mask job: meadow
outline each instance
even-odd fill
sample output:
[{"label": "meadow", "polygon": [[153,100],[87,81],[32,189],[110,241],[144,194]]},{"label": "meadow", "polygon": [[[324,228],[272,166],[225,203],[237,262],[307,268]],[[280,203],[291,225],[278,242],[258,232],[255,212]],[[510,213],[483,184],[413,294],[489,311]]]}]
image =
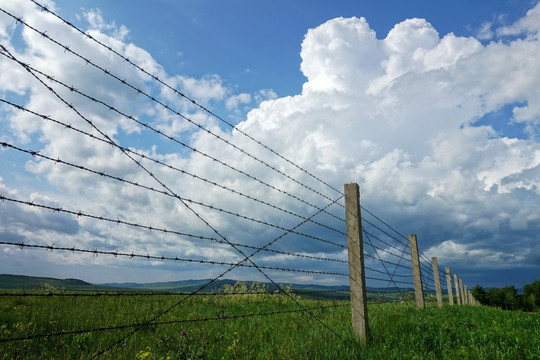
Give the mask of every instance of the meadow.
[{"label": "meadow", "polygon": [[[501,310],[496,308],[465,306],[446,306],[441,309],[431,302],[424,310],[417,309],[412,302],[369,304],[371,339],[368,345],[363,345],[353,338],[348,302],[341,300],[320,300],[295,297],[300,304],[329,328],[322,325],[305,311],[298,312],[299,307],[289,297],[273,294],[232,294],[228,295],[201,295],[193,296],[158,319],[162,324],[143,327],[98,358],[113,359],[394,359],[540,359],[540,314]],[[119,325],[143,323],[181,300],[183,295],[140,295],[136,296],[0,296],[0,359],[88,359],[131,332],[135,327],[119,329],[103,329]],[[104,330],[11,341],[2,340],[45,334],[97,328]]]}]

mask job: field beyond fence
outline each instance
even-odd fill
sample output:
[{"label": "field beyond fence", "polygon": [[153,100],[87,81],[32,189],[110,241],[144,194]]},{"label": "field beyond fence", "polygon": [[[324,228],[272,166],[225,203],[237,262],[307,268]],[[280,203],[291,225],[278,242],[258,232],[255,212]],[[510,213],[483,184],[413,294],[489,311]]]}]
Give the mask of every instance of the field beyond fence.
[{"label": "field beyond fence", "polygon": [[[151,359],[449,359],[540,359],[540,314],[505,311],[492,308],[468,306],[439,308],[432,302],[423,310],[417,308],[414,302],[376,304],[369,304],[369,312],[375,314],[370,321],[372,336],[368,347],[353,337],[350,318],[350,305],[348,301],[311,300],[299,298],[300,303],[335,331],[343,340],[337,342],[334,334],[315,324],[313,318],[290,303],[289,298],[276,294],[238,294],[221,296],[202,295],[189,299],[188,306],[172,310],[155,325],[147,326],[107,353],[103,358]],[[113,329],[119,324],[144,322],[148,315],[170,306],[179,299],[176,295],[148,296],[79,296],[0,297],[0,338],[24,338],[32,334],[58,334],[53,336],[0,343],[0,359],[87,359],[94,355],[96,351],[109,345],[111,341],[129,332],[131,328]],[[107,327],[111,330],[85,332],[81,330]]]}]

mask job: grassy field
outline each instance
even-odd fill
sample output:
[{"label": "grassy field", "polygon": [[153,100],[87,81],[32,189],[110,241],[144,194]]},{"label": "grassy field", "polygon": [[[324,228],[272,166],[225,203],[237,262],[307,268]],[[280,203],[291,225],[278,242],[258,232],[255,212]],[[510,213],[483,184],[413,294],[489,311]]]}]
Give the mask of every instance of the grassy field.
[{"label": "grassy field", "polygon": [[[288,298],[280,295],[230,295],[226,296],[194,296],[158,319],[170,323],[143,328],[119,343],[102,357],[109,359],[374,359],[540,359],[540,314],[503,311],[497,309],[467,306],[438,308],[431,303],[425,310],[417,310],[412,303],[373,304],[369,306],[370,324],[372,336],[369,346],[362,345],[353,338],[350,321],[350,309],[345,301],[299,299],[300,303],[331,329],[331,331],[305,312],[267,314],[287,310],[295,311],[299,307]],[[109,327],[120,325],[142,323],[178,302],[182,296],[162,296],[37,297],[0,296],[0,340],[25,337],[30,335]],[[85,332],[26,340],[0,342],[0,359],[87,359],[131,332],[134,328]],[[242,318],[234,318],[244,314],[263,314]]]}]

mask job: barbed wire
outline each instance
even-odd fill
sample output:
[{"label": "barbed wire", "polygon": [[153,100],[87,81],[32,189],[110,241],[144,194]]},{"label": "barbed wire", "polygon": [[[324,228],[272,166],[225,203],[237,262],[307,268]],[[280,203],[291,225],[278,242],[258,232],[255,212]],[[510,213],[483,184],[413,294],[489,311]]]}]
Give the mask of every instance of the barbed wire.
[{"label": "barbed wire", "polygon": [[[209,237],[191,234],[163,228],[159,228],[151,226],[128,222],[123,220],[88,214],[81,211],[68,210],[61,207],[55,207],[37,203],[33,201],[25,201],[4,196],[5,195],[0,194],[0,201],[7,201],[32,207],[36,207],[57,213],[64,213],[76,216],[77,217],[85,217],[101,221],[113,223],[119,225],[124,225],[146,230],[160,232],[166,234],[171,234],[194,238],[200,240],[205,240],[222,244],[227,244],[225,241],[213,237]],[[314,260],[326,261],[342,263],[346,263],[348,261],[334,258],[318,257],[310,255],[301,254],[265,248],[258,247],[239,243],[233,243],[237,246],[257,250],[261,249],[262,251],[295,257],[304,258]]]},{"label": "barbed wire", "polygon": [[[435,290],[435,275],[432,268],[420,261],[420,266],[422,270],[421,275],[423,280],[422,283],[426,293],[428,293]],[[387,233],[379,227],[375,225],[368,221],[365,221],[376,228],[380,231],[389,236],[405,247],[402,253],[404,255],[405,251],[408,247],[408,243],[403,242]],[[368,210],[362,207],[365,210],[371,214],[374,217],[386,226],[399,235],[404,238],[399,232],[375,215]],[[380,241],[384,243],[392,248],[396,249],[396,247],[378,238],[376,238]],[[445,279],[440,280],[441,285],[446,284]],[[370,233],[366,233],[366,237],[370,240]],[[427,260],[427,258],[424,254],[421,258]],[[402,256],[399,261],[404,260]],[[368,244],[373,247],[372,243]],[[395,269],[397,270],[397,266]],[[387,287],[389,287],[389,283]]]},{"label": "barbed wire", "polygon": [[[225,139],[207,129],[161,102],[133,85],[113,74],[109,71],[91,61],[87,58],[70,49],[69,46],[65,45],[54,39],[45,32],[38,30],[12,14],[0,8],[0,11],[11,17],[17,22],[22,24],[62,48],[66,51],[83,60],[87,63],[104,72],[104,74],[114,78],[139,93],[144,95],[151,100],[196,126],[197,127],[238,150],[257,161],[295,182],[299,185],[304,187],[329,200],[333,199],[291,178],[286,174],[239,148]],[[65,20],[55,13],[33,0],[30,0],[35,4],[43,11],[47,12],[55,16],[60,20],[82,34],[108,49],[155,80],[161,83],[179,95],[187,99],[195,105],[209,113],[262,146],[281,157],[282,156],[255,139],[235,127],[193,100],[162,81],[156,76],[149,73],[110,47],[100,42],[96,39],[76,27],[71,23]],[[287,159],[283,158],[285,160],[319,181],[341,194],[343,193],[306,171]],[[404,238],[404,236],[370,211],[363,207],[362,208],[382,223]],[[74,91],[75,88],[62,84]],[[103,104],[109,108],[109,105]]]},{"label": "barbed wire", "polygon": [[[412,261],[411,260],[405,257],[405,250],[407,249],[402,250],[391,246],[399,252],[402,254],[397,254],[377,246],[372,243],[368,244],[366,245],[368,245],[375,249],[379,251],[384,252],[390,255],[398,258],[398,259],[406,261],[410,263]],[[363,229],[363,230],[366,234],[372,238],[377,240],[385,244],[389,244],[387,243],[368,231]]]},{"label": "barbed wire", "polygon": [[[5,142],[0,142],[0,146],[29,154],[34,157],[38,157],[55,163],[65,165],[97,175],[134,186],[138,188],[151,191],[162,195],[181,200],[182,202],[186,202],[204,207],[208,209],[237,217],[246,220],[285,231],[290,230],[282,226],[270,223],[266,221],[253,218],[214,206],[187,198],[182,197],[173,193],[161,190],[132,181],[100,171],[91,169],[81,165],[76,164],[56,158],[56,159],[39,153],[39,152],[28,149],[24,149]],[[346,248],[346,246],[324,239],[318,237],[293,230],[288,232],[293,234],[328,244],[341,248]],[[230,245],[228,240],[226,243]]]},{"label": "barbed wire", "polygon": [[[31,29],[40,34],[44,37],[61,47],[66,51],[68,51],[82,59],[93,65],[97,68],[101,70],[107,75],[111,76],[122,82],[124,84],[132,87],[139,92],[143,92],[138,89],[129,84],[128,84],[123,80],[115,76],[106,70],[93,63],[89,62],[89,60],[80,55],[75,52],[70,50],[66,45],[64,45],[53,39],[49,36],[43,32],[41,32],[28,24],[22,21],[22,19],[16,17],[8,12],[7,12],[3,10],[5,13],[13,18],[18,22],[20,22]],[[368,210],[364,208],[364,209],[378,220],[382,222],[385,225],[394,231],[399,234],[399,233],[385,222]],[[175,111],[171,109],[166,105],[162,104],[165,108],[172,110],[174,114],[175,112]],[[152,96],[145,94],[148,97],[153,100],[155,99]],[[229,144],[228,140],[222,139],[224,141]],[[219,135],[213,134],[214,135],[221,139]],[[183,115],[176,112],[179,115],[183,117]],[[73,91],[73,87],[69,88]],[[42,6],[36,3],[37,5],[41,7]],[[105,104],[105,106],[106,106],[111,107]],[[67,88],[68,86],[64,84]],[[46,9],[44,8],[42,7],[42,9]],[[151,77],[155,78],[155,76]],[[158,101],[157,103],[161,103]],[[201,129],[205,129],[203,128],[201,127]],[[188,120],[189,122],[189,119],[185,119]]]},{"label": "barbed wire", "polygon": [[[257,250],[238,263],[201,286],[190,294],[171,306],[170,306],[152,318],[149,322],[154,321],[171,311],[174,308],[182,304],[196,293],[200,292],[208,286],[216,282],[220,278],[221,278],[234,269],[241,263],[247,260],[262,250]],[[113,347],[117,345],[136,332],[139,331],[139,327],[127,335],[118,339],[113,343],[111,345],[95,354],[92,358],[93,359],[103,354],[108,351]],[[288,294],[263,272],[258,269],[261,274],[267,278],[272,284],[278,288],[278,290],[288,297],[297,305],[304,310],[304,308],[295,298]],[[326,324],[319,319],[312,313],[309,311],[305,311],[309,315],[325,328],[331,332],[340,339],[342,339],[342,337]],[[266,248],[272,245],[285,236],[289,232],[285,232],[265,245],[263,248]],[[310,216],[314,217],[333,204],[328,204],[322,209]],[[292,228],[291,230],[293,230],[304,224],[308,220],[304,220]],[[335,203],[342,198],[342,196],[334,200]]]},{"label": "barbed wire", "polygon": [[[70,104],[61,97],[50,87],[45,84],[30,70],[25,68],[29,72],[50,91],[97,131],[105,138],[111,141],[111,144],[119,148],[120,151],[134,162],[145,172],[165,189],[169,195],[179,200],[184,206],[217,235],[229,244],[232,248],[243,256],[245,256],[242,250],[232,244],[214,227],[197,212],[191,206],[148,170],[115,143],[105,134],[96,127],[90,120],[86,118]],[[268,280],[274,284],[281,291],[283,291],[269,276],[250,259],[247,255],[242,262],[247,260]],[[101,355],[109,350],[121,341],[137,332],[140,328],[139,327],[126,336],[118,340],[105,349],[98,352],[93,358]],[[342,337],[309,311],[305,310],[310,316],[330,331],[339,338]],[[289,298],[300,307],[304,308],[295,298],[284,292]],[[52,39],[44,32],[40,32],[36,30],[41,35],[62,46],[61,44]],[[171,307],[150,320],[153,321],[169,311]],[[68,46],[65,46],[65,51],[69,51],[74,54],[82,58],[80,55],[70,50]],[[291,229],[285,229],[284,235],[290,233]],[[19,17],[17,21],[27,25]],[[111,73],[106,70],[101,68],[107,74]],[[126,84],[125,80],[117,79]],[[333,200],[327,207],[334,204]],[[232,269],[240,263],[238,263],[229,269]],[[305,223],[305,220],[299,224]],[[88,63],[89,59],[85,59]],[[7,13],[8,15],[12,16],[11,14]],[[33,30],[35,28],[29,27]],[[5,12],[2,8],[1,10]]]},{"label": "barbed wire", "polygon": [[251,140],[285,161],[336,192],[341,195],[343,195],[343,193],[318,177],[301,167],[292,161],[286,158],[268,146],[227,121],[199,103],[184,94],[155,75],[149,72],[123,55],[118,52],[110,46],[105,44],[94,37],[78,28],[71,22],[67,21],[57,14],[51,11],[45,6],[38,3],[34,0],[30,0],[44,11],[51,14],[67,25],[83,35],[84,37],[93,41],[105,48],[139,70],[178,95],[184,98],[193,104],[227,125],[239,133],[247,137]]},{"label": "barbed wire", "polygon": [[[34,293],[17,291],[13,293],[0,292],[0,297],[93,297],[138,296],[185,296],[190,294],[189,292],[175,291],[143,291],[137,290],[120,292],[111,287],[111,290],[104,292],[90,289],[83,292],[80,290],[63,290],[63,292],[36,292]],[[215,297],[226,296],[249,295],[262,296],[266,295],[271,296],[282,296],[284,295],[276,291],[256,292],[252,291],[238,292],[222,292],[225,291],[221,288],[210,292],[200,292],[192,295],[199,296]],[[291,293],[299,295],[306,294],[350,293],[350,289],[329,289],[307,290],[297,290],[293,288],[286,290]],[[38,289],[35,291],[44,291]]]},{"label": "barbed wire", "polygon": [[[122,325],[117,325],[97,328],[66,331],[41,334],[35,334],[22,337],[17,337],[4,339],[0,339],[0,343],[20,341],[62,336],[72,335],[95,332],[100,332],[116,330],[120,330],[153,326],[168,325],[186,323],[193,323],[214,321],[233,320],[254,317],[271,316],[275,315],[306,312],[302,309],[289,309],[287,310],[280,310],[268,312],[242,314],[236,315],[225,315],[212,317],[188,319],[181,319],[157,322],[153,322],[149,324],[145,323],[137,323]],[[311,311],[312,311],[349,306],[349,304],[333,304],[331,305],[306,308]]]},{"label": "barbed wire", "polygon": [[21,18],[14,15],[0,7],[0,11],[11,17],[17,22],[37,33],[61,48],[66,52],[71,54],[82,60],[84,60],[86,64],[90,65],[101,71],[106,75],[113,78],[128,87],[134,90],[139,94],[143,95],[153,102],[159,105],[168,111],[178,116],[205,132],[235,149],[245,155],[275,172],[283,176],[304,188],[330,201],[333,201],[330,197],[295,179],[289,175],[244,150],[198,123],[184,115],[178,111],[173,109],[169,106],[143,90],[131,84],[124,79],[121,78],[101,66],[96,64],[89,59],[71,49],[68,45],[65,45],[56,40],[44,31],[40,31],[27,23]]},{"label": "barbed wire", "polygon": [[[409,244],[401,241],[395,237],[389,234],[385,231],[368,220],[362,219],[362,221],[374,227],[381,232],[395,240],[399,243],[405,247],[403,251],[391,244],[368,232],[367,231],[367,235],[371,236],[381,242],[395,250],[401,251],[403,255],[405,251],[409,246]],[[426,279],[422,282],[428,284],[429,284],[430,280],[433,284],[435,283],[433,271],[432,267],[428,266],[424,262],[420,261],[420,267],[424,270],[422,273],[422,277]],[[363,207],[361,208],[365,210],[386,226],[393,230],[394,232],[398,233],[401,237],[406,238],[400,234],[393,228],[368,210]],[[419,257],[429,263],[432,262],[419,249]],[[386,253],[392,254],[391,252],[385,251]],[[439,271],[443,271],[442,270],[439,266]],[[379,248],[377,249],[384,251],[383,249]],[[405,261],[407,259],[401,258]],[[372,246],[374,244],[369,244]]]},{"label": "barbed wire", "polygon": [[[228,191],[251,200],[265,205],[290,215],[303,219],[307,218],[306,217],[262,200],[256,198],[231,188],[192,173],[163,162],[129,148],[122,147],[123,150],[155,163],[186,175],[212,185]],[[100,138],[94,135],[71,125],[55,119],[47,115],[41,114],[4,99],[0,99],[3,102],[22,111],[29,113],[46,121],[52,122],[73,131],[77,132],[95,140],[112,145],[111,141]],[[94,98],[80,92],[76,89],[65,84],[42,72],[27,64],[23,66],[44,76],[49,80],[57,83],[65,87],[71,91],[78,93],[96,102],[101,103],[108,108],[131,119],[132,117],[123,113],[112,106],[106,104]],[[311,219],[310,222],[338,233],[342,235],[347,235],[344,232],[333,227],[321,223]],[[306,204],[318,209],[320,208],[307,202]],[[0,54],[6,56],[3,51]],[[337,219],[342,220],[339,218],[334,215]]]},{"label": "barbed wire", "polygon": [[394,228],[384,221],[382,219],[366,208],[364,206],[360,205],[362,211],[365,211],[391,230],[395,233],[400,237],[406,240],[407,240],[407,242],[401,242],[401,241],[380,229],[378,229],[390,237],[394,238],[396,241],[400,242],[401,245],[408,246],[408,242],[408,238],[399,232]]},{"label": "barbed wire", "polygon": [[397,283],[409,285],[414,285],[414,282],[410,282],[398,280],[393,280],[385,278],[380,278],[372,276],[366,276],[366,279],[371,280],[378,281],[386,283]]},{"label": "barbed wire", "polygon": [[[385,235],[386,235],[391,239],[395,240],[400,244],[406,246],[406,248],[410,248],[409,247],[408,243],[406,244],[401,243],[400,241],[391,235],[386,232],[382,229],[368,220],[362,218],[362,228],[366,228],[365,224],[369,224],[370,225],[381,232]],[[371,234],[371,235],[379,241],[384,243],[386,245],[400,252],[404,251],[389,243],[380,239],[379,237],[375,237],[375,235]]]},{"label": "barbed wire", "polygon": [[[400,264],[399,262],[397,263],[386,260],[379,259],[379,258],[372,255],[368,253],[364,252],[364,256],[372,259],[378,261],[388,264],[405,269],[410,270],[411,270],[411,267]],[[376,249],[377,249],[377,247],[373,247]],[[368,245],[371,246],[371,244]]]},{"label": "barbed wire", "polygon": [[[0,43],[0,53],[11,60],[16,62],[34,76],[37,76],[31,72],[37,72],[45,76],[47,80],[57,82],[71,91],[86,97],[89,99],[106,107],[110,110],[114,111],[130,120],[135,122],[139,125],[168,139],[219,164],[267,187],[274,191],[281,193],[293,199],[320,211],[320,207],[297,196],[267,183],[248,173],[224,162],[189,145],[178,139],[168,135],[144,122],[138,120],[134,117],[126,114],[119,110],[93,97],[80,92],[74,87],[60,82],[51,76],[44,73],[17,59],[4,47]],[[116,145],[110,138],[102,139],[92,136],[94,138],[112,145]],[[325,210],[324,213],[338,220],[344,221],[343,219]],[[50,116],[39,114],[40,117],[46,120],[50,119]],[[128,149],[123,147],[119,147],[120,151],[133,152]],[[65,128],[73,129],[72,125],[67,124]],[[50,91],[54,90],[43,83]],[[66,105],[71,108],[71,103]],[[40,82],[42,81],[38,78]]]},{"label": "barbed wire", "polygon": [[[368,270],[379,273],[384,275],[388,275],[390,279],[391,280],[393,276],[398,277],[412,278],[413,276],[409,274],[394,274],[390,275],[388,271],[385,271],[371,267],[364,265],[364,267],[367,271]],[[381,265],[382,263],[384,268],[385,267],[384,265],[381,261]]]},{"label": "barbed wire", "polygon": [[[24,68],[44,86],[52,93],[77,114],[81,118],[102,135],[106,139],[109,144],[118,149],[135,163],[140,168],[161,185],[167,191],[160,191],[149,187],[136,185],[137,186],[144,188],[148,190],[156,191],[179,200],[183,203],[188,200],[180,197],[161,181],[151,172],[147,169],[138,161],[132,158],[127,152],[124,147],[118,145],[107,135],[97,128],[93,122],[81,114],[78,110],[73,107],[73,105],[64,100],[56,91],[46,84],[34,74],[33,70],[25,64],[19,61],[6,49],[1,44],[0,47],[4,55],[19,64]],[[261,223],[262,225],[272,226],[270,223],[263,221],[253,219],[236,213],[201,203],[198,203],[191,200],[190,202],[210,208],[211,210],[215,210],[249,220]],[[89,170],[80,166],[79,166],[74,166],[80,169]],[[286,230],[285,228],[277,226],[281,230]],[[132,185],[136,184],[132,182],[127,182]],[[121,178],[113,177],[117,180]],[[62,162],[64,164],[69,164],[65,162]],[[68,163],[72,166],[74,164]],[[197,213],[194,214],[199,217]],[[317,209],[321,209],[318,206]]]},{"label": "barbed wire", "polygon": [[[197,293],[200,289],[204,288],[204,286],[189,295],[191,296]],[[227,273],[229,271],[233,269],[234,268],[231,268],[226,271],[226,272],[221,275],[220,276],[220,277]],[[217,278],[208,283],[207,285],[211,283],[217,279]],[[68,248],[68,252],[70,250],[72,250],[72,248]],[[166,312],[172,308],[172,307],[168,309],[167,308]],[[181,301],[186,301],[184,300],[188,298],[185,298]],[[235,266],[238,266],[238,264],[235,264]],[[143,256],[146,257],[146,255]],[[125,338],[121,339],[122,340]]]},{"label": "barbed wire", "polygon": [[[62,251],[66,251],[74,253],[86,253],[91,254],[96,257],[99,255],[110,255],[116,257],[140,258],[148,260],[183,262],[205,264],[227,266],[232,266],[237,264],[233,262],[197,259],[167,256],[159,256],[147,254],[129,253],[117,251],[107,251],[95,249],[83,249],[74,247],[65,247],[52,245],[27,244],[23,242],[18,242],[0,241],[0,245],[16,246],[22,248],[38,248],[53,252],[53,250]],[[276,267],[272,266],[247,264],[242,263],[237,265],[237,266],[249,268],[257,268],[276,271],[306,273],[322,275],[344,276],[349,277],[348,273],[331,272],[316,270],[297,269]]]},{"label": "barbed wire", "polygon": [[[399,292],[401,297],[403,298],[403,296],[402,292],[397,285],[398,284],[394,281],[394,277],[411,277],[410,274],[406,275],[400,274],[396,274],[396,272],[398,268],[398,266],[395,267],[393,272],[391,275],[387,268],[385,264],[380,257],[377,251],[375,251],[375,255],[376,254],[378,259],[383,266],[386,273],[389,277],[389,278]],[[372,245],[371,237],[364,231],[363,232],[364,234],[367,239],[369,244]],[[389,282],[384,292],[383,291],[383,296],[385,295],[387,290],[389,289],[390,283],[391,282]],[[381,271],[381,273],[383,273],[384,274],[385,273]]]},{"label": "barbed wire", "polygon": [[[232,127],[235,128],[234,126],[183,94],[161,80],[156,76],[148,72],[130,60],[114,50],[113,48],[102,43],[88,34],[79,29],[71,23],[65,20],[55,13],[33,0],[30,0],[43,11],[50,13],[60,20],[85,36],[111,51],[141,71],[179,95],[190,101],[195,105]],[[123,84],[131,87],[139,93],[142,93],[153,101],[156,99],[145,93],[139,89],[127,83],[125,80],[121,79],[98,65],[93,63],[83,56],[68,48],[70,47],[62,44],[48,35],[44,32],[40,31],[23,21],[19,18],[3,9],[0,9],[4,13],[44,37],[62,48],[67,52],[69,52],[78,57],[102,71],[107,75],[111,76]],[[308,174],[339,193],[341,192],[303,169],[299,167],[288,159],[282,158]],[[371,215],[398,234],[404,238],[406,238],[381,219],[364,207],[361,207]],[[281,157],[282,156],[250,136],[239,129],[234,129]],[[176,112],[165,104],[155,101],[167,109],[191,122],[191,120]],[[216,134],[212,134],[228,144],[234,147],[234,145],[229,143],[226,139],[222,139]],[[198,127],[210,133],[212,133],[200,125],[193,122]],[[282,173],[282,175],[288,175]],[[319,195],[324,195],[319,193]],[[330,200],[327,196],[326,198]]]},{"label": "barbed wire", "polygon": [[[391,230],[401,238],[407,241],[407,242],[400,241],[398,238],[393,237],[391,237],[402,245],[408,247],[408,237],[407,237],[398,231],[393,227],[379,217],[369,210],[361,205],[361,209],[369,214]],[[418,248],[419,256],[419,257],[424,259],[425,261],[430,262],[430,259],[419,249]],[[439,270],[440,273],[444,273],[444,271],[442,267],[438,266]],[[386,235],[390,236],[389,234],[383,231]],[[374,225],[368,221],[365,221],[372,225]],[[382,231],[380,228],[376,227],[377,229]]]}]

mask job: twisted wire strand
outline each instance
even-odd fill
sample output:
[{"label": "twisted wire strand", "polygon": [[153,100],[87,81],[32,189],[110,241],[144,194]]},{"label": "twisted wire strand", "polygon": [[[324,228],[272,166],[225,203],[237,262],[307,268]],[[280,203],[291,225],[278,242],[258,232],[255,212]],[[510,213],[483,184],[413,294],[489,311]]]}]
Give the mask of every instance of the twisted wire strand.
[{"label": "twisted wire strand", "polygon": [[[81,211],[68,210],[60,207],[53,207],[28,201],[24,201],[4,196],[5,195],[0,194],[0,201],[7,201],[33,207],[36,207],[59,213],[64,213],[76,216],[77,217],[85,217],[101,221],[143,229],[151,231],[161,232],[167,234],[171,234],[194,238],[200,240],[205,240],[222,244],[228,244],[225,242],[216,238],[190,234],[164,228],[158,228],[141,224],[128,222],[123,220],[88,214]],[[237,246],[255,250],[259,250],[284,255],[315,260],[344,263],[348,261],[334,258],[320,257],[277,250],[259,247],[237,243],[233,243]]]},{"label": "twisted wire strand", "polygon": [[[21,248],[35,248],[44,249],[47,251],[65,251],[75,253],[87,253],[97,257],[99,255],[110,255],[116,257],[140,258],[148,260],[183,262],[205,264],[227,266],[232,266],[237,264],[233,262],[197,259],[167,256],[159,256],[147,254],[130,253],[115,251],[107,251],[95,249],[83,249],[74,247],[64,247],[52,245],[27,244],[23,242],[18,242],[0,241],[0,245],[16,246]],[[263,269],[276,271],[291,272],[306,273],[324,275],[343,276],[348,277],[348,273],[331,272],[316,270],[311,270],[287,268],[278,267],[263,265],[257,265],[242,263],[237,265],[240,267],[253,268],[257,267]]]},{"label": "twisted wire strand", "polygon": [[[174,194],[167,191],[161,190],[132,181],[100,171],[91,169],[83,166],[62,160],[58,158],[55,159],[32,150],[20,148],[11,144],[4,142],[0,142],[0,146],[18,151],[56,163],[68,166],[104,177],[134,186],[138,188],[146,190],[181,200],[181,201],[204,207],[211,210],[220,212],[253,222],[278,229],[278,230],[287,231],[288,229],[279,225],[273,224],[266,221],[253,218],[214,206],[210,205]],[[314,236],[293,230],[293,231],[288,232],[296,235],[304,237],[341,248],[346,248],[345,246],[337,243]]]}]

